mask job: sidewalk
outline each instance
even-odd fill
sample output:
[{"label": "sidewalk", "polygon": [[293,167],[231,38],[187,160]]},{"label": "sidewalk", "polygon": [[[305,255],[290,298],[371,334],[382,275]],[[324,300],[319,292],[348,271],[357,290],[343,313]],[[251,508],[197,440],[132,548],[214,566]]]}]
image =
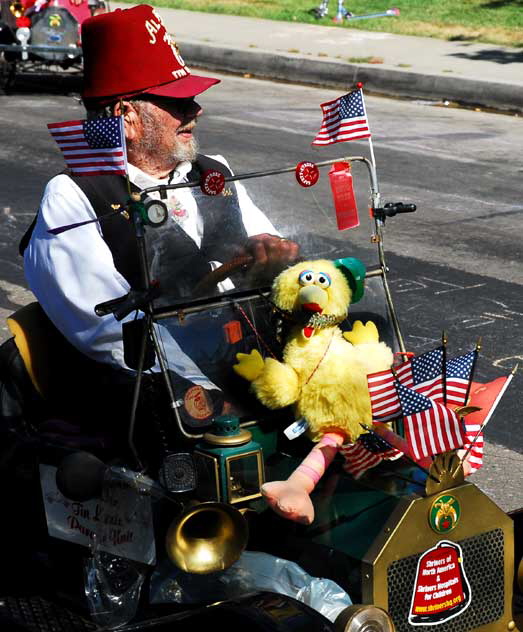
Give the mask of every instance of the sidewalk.
[{"label": "sidewalk", "polygon": [[[396,96],[437,100],[447,100],[471,105],[523,112],[523,49],[465,42],[452,42],[428,38],[396,35],[309,24],[293,23],[161,8],[157,9],[177,42],[188,65],[218,71],[250,74],[256,77],[335,88],[345,90],[358,81],[363,81],[367,92]],[[128,4],[111,3],[112,8],[133,6]],[[368,63],[372,57],[377,63]],[[401,16],[386,19],[401,19]]]}]

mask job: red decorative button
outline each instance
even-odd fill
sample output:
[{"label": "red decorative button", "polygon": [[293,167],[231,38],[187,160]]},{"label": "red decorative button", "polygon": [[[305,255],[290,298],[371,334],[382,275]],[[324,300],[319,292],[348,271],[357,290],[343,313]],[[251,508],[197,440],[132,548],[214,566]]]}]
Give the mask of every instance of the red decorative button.
[{"label": "red decorative button", "polygon": [[210,169],[203,172],[200,181],[200,188],[204,194],[212,196],[219,195],[223,191],[225,184],[225,176],[217,170]]},{"label": "red decorative button", "polygon": [[320,174],[319,169],[313,162],[304,161],[297,164],[295,172],[296,178],[299,184],[304,187],[310,187],[317,183]]}]

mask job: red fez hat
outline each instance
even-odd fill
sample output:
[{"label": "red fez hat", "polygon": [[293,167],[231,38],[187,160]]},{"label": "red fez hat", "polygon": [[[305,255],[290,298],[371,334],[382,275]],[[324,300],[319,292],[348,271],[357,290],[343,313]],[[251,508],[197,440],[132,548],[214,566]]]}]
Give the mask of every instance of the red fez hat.
[{"label": "red fez hat", "polygon": [[191,74],[180,54],[176,44],[171,38],[157,12],[150,5],[138,5],[128,9],[119,9],[87,19],[82,25],[82,43],[84,62],[84,82],[83,99],[103,103],[120,98],[148,94],[163,97],[186,98],[199,94],[221,80]]}]

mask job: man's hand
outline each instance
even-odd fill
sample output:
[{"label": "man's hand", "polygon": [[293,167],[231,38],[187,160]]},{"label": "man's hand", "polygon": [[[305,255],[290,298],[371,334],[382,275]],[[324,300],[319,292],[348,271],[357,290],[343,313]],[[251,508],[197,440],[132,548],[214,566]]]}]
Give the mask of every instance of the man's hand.
[{"label": "man's hand", "polygon": [[253,263],[248,272],[254,277],[261,277],[270,279],[289,264],[294,262],[297,258],[299,253],[299,247],[297,243],[284,238],[265,233],[250,237],[242,249],[245,254],[250,254],[253,258]]}]

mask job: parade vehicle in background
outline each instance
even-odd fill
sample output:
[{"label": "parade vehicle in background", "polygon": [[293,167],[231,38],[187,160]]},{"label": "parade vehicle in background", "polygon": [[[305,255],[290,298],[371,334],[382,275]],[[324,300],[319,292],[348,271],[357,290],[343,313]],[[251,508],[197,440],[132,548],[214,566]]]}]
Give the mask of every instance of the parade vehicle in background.
[{"label": "parade vehicle in background", "polygon": [[[233,368],[238,354],[258,349],[261,355],[281,358],[281,331],[286,329],[285,315],[271,303],[267,276],[250,274],[251,258],[237,253],[230,237],[222,243],[222,265],[199,279],[195,265],[177,269],[169,245],[178,227],[165,206],[174,187],[159,186],[160,200],[151,188],[99,221],[134,223],[144,287],[95,308],[98,315],[123,321],[126,362],[137,373],[128,413],[118,420],[110,401],[99,401],[89,363],[61,339],[36,303],[15,312],[8,323],[14,337],[2,345],[0,356],[3,503],[2,538],[4,548],[0,596],[0,622],[20,630],[167,629],[180,632],[210,624],[230,630],[385,632],[497,632],[516,629],[514,595],[520,595],[521,514],[506,515],[475,485],[465,480],[462,462],[454,449],[436,455],[426,468],[409,456],[386,460],[380,434],[362,448],[375,467],[355,467],[351,476],[338,454],[311,494],[316,518],[308,525],[285,519],[269,509],[259,490],[264,481],[284,480],[311,449],[305,434],[291,440],[285,431],[295,420],[289,407],[274,411],[262,406]],[[358,320],[375,322],[380,336],[401,359],[409,358],[388,284],[384,245],[385,221],[409,221],[400,214],[416,210],[413,204],[381,202],[375,167],[367,158],[355,156],[224,178],[217,172],[203,174],[201,182],[191,182],[200,207],[212,216],[230,195],[234,180],[244,180],[257,203],[278,225],[279,233],[299,244],[301,260],[329,260],[351,269],[353,298],[343,330]],[[361,183],[370,179],[370,214],[356,215],[350,181],[357,176],[356,199],[369,195]],[[165,388],[164,415],[147,396],[152,380]],[[170,369],[182,353],[193,380],[179,380]],[[220,397],[209,397],[208,382],[219,387]],[[157,355],[161,373],[150,374]],[[401,419],[394,429],[404,436]],[[338,218],[332,212],[332,189]]]},{"label": "parade vehicle in background", "polygon": [[84,20],[98,13],[106,10],[106,3],[102,0],[0,0],[0,90],[6,90],[13,85],[17,72],[28,72],[37,73],[66,70],[82,71],[82,54],[80,28]]}]

